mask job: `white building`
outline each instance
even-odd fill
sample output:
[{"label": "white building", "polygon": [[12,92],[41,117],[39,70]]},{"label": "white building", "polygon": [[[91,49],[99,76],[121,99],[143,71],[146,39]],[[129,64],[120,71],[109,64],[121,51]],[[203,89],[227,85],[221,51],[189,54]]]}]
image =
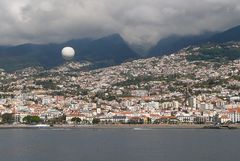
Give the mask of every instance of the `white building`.
[{"label": "white building", "polygon": [[192,108],[196,108],[197,106],[197,102],[196,97],[189,97],[188,100],[189,106]]},{"label": "white building", "polygon": [[240,122],[240,108],[235,108],[233,109],[228,109],[228,116],[230,120],[234,123]]}]

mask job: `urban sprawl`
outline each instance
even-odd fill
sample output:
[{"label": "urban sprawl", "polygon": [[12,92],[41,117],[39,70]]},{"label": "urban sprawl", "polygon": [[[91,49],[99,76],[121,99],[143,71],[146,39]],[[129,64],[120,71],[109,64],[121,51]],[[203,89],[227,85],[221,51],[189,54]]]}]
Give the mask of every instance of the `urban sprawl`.
[{"label": "urban sprawl", "polygon": [[[40,67],[33,67],[14,72],[10,72],[0,71],[0,123],[27,124],[36,124],[40,123],[53,124],[77,124],[81,125],[86,124],[204,124],[227,123],[240,123],[240,59],[228,60],[220,57],[218,61],[199,59],[195,59],[203,51],[202,47],[190,47],[171,55],[157,58],[156,57],[136,60],[116,66],[92,70],[87,70],[90,63],[69,62],[63,65],[53,69],[44,69]],[[235,49],[240,48],[239,43],[233,43],[229,44],[205,46],[205,50],[228,48]]]}]

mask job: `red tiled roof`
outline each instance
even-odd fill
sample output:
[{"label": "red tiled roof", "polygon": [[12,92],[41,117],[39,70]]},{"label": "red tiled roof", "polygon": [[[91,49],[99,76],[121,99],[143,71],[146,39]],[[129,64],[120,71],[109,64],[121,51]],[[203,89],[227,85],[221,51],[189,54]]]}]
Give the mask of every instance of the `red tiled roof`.
[{"label": "red tiled roof", "polygon": [[124,114],[122,115],[132,114],[132,112],[124,111],[125,112],[120,112],[117,114]]},{"label": "red tiled roof", "polygon": [[220,117],[222,118],[220,119],[228,119],[230,118],[226,115],[224,115]]},{"label": "red tiled roof", "polygon": [[232,113],[237,112],[235,113],[240,113],[240,107],[236,108],[230,108],[228,109],[228,113]]},{"label": "red tiled roof", "polygon": [[158,114],[150,114],[150,117],[160,117],[160,115]]}]

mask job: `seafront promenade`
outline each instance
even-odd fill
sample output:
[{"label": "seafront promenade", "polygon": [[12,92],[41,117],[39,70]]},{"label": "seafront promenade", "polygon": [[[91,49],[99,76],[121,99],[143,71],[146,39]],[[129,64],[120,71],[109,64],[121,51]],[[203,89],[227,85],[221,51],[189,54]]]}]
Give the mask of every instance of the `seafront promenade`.
[{"label": "seafront promenade", "polygon": [[[63,125],[45,126],[27,125],[0,125],[0,129],[22,129],[41,128],[63,128],[76,129],[80,128],[93,129],[105,129],[112,128],[110,129],[119,128],[124,128],[122,129],[131,128],[138,128],[155,129],[194,129],[201,129],[205,127],[210,125],[201,124],[203,125],[187,124],[175,125],[163,124],[159,125],[149,124],[128,125],[129,124],[119,124],[115,125],[111,124],[103,124],[101,125]],[[240,129],[240,125],[238,124],[234,124],[236,125],[231,125],[231,127],[235,127],[239,129]]]}]

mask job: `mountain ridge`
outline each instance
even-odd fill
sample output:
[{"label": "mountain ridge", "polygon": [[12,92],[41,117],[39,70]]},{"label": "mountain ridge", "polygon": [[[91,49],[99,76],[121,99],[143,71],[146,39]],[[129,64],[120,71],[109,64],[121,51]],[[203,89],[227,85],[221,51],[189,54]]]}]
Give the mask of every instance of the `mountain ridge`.
[{"label": "mountain ridge", "polygon": [[240,25],[239,25],[224,31],[216,33],[217,32],[209,32],[198,35],[190,35],[186,36],[172,35],[163,39],[159,40],[157,44],[153,47],[151,48],[149,52],[148,57],[157,56],[159,56],[171,54],[186,47],[193,45],[198,45],[206,43],[223,43],[231,41],[240,41]]},{"label": "mountain ridge", "polygon": [[133,51],[119,34],[114,34],[99,39],[93,40],[88,38],[71,40],[64,43],[58,44],[24,44],[15,46],[3,47],[0,48],[0,57],[1,55],[0,63],[0,67],[8,71],[12,71],[33,66],[42,66],[45,68],[51,68],[62,64],[65,62],[61,55],[61,49],[66,46],[71,46],[75,49],[76,53],[75,60],[78,61],[90,61],[96,63],[100,62],[101,66],[106,66],[118,64],[123,62],[129,59],[134,59],[139,57],[137,53]]},{"label": "mountain ridge", "polygon": [[75,49],[76,53],[74,60],[79,62],[84,61],[92,62],[96,68],[101,67],[105,67],[119,64],[129,60],[141,58],[159,56],[168,55],[176,52],[186,47],[208,43],[222,43],[230,41],[240,41],[240,26],[236,26],[225,31],[217,33],[213,32],[208,32],[198,35],[191,35],[185,36],[173,35],[160,40],[156,45],[148,50],[146,47],[127,43],[121,36],[121,35],[117,33],[100,38],[96,39],[86,38],[78,39],[74,39],[67,41],[63,43],[35,44],[30,43],[13,46],[0,46],[0,67],[8,71],[12,71],[29,67],[36,66],[41,66],[45,68],[52,68],[60,65],[65,62],[61,55],[61,51],[63,47],[67,46],[71,46]]}]

